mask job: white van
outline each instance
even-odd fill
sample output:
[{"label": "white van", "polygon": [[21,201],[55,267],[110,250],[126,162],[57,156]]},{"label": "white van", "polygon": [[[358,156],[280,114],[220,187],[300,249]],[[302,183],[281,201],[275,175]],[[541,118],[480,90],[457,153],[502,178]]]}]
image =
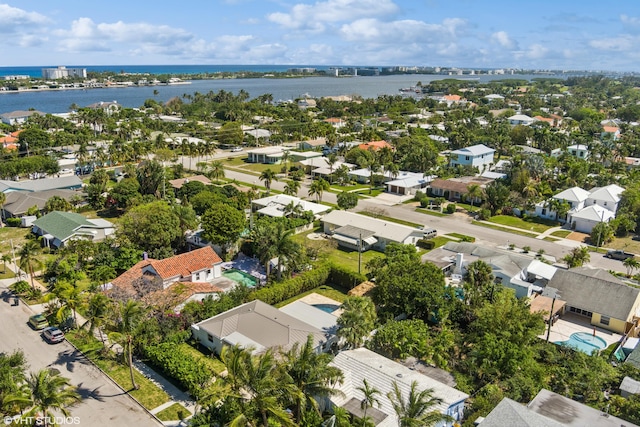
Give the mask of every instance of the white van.
[{"label": "white van", "polygon": [[431,239],[437,236],[437,230],[433,228],[426,228],[422,231],[424,231],[424,239]]}]

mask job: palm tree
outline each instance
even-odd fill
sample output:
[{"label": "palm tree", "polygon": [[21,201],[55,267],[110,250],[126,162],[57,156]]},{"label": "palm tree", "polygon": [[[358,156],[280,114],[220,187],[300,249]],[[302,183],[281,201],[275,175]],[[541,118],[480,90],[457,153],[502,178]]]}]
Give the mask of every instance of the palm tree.
[{"label": "palm tree", "polygon": [[44,369],[35,373],[31,373],[27,381],[31,396],[31,402],[33,406],[29,413],[33,415],[40,414],[44,417],[46,427],[48,418],[53,417],[52,410],[58,410],[68,418],[70,414],[67,408],[71,405],[81,400],[80,396],[76,391],[75,387],[71,386],[68,379],[48,369]]},{"label": "palm tree", "polygon": [[7,264],[7,262],[13,261],[11,256],[7,254],[3,254],[0,260],[2,260],[4,267],[3,273],[6,273],[7,269],[6,270]]},{"label": "palm tree", "polygon": [[338,330],[337,335],[346,341],[347,345],[352,348],[356,348],[361,346],[365,337],[374,329],[377,318],[374,303],[369,297],[348,296],[345,300],[342,305],[343,312],[340,316],[337,321]]},{"label": "palm tree", "polygon": [[284,190],[284,194],[292,196],[297,196],[297,194],[299,190],[301,185],[300,181],[293,180],[289,180],[285,185]]},{"label": "palm tree", "polygon": [[58,300],[62,303],[57,313],[57,320],[63,322],[68,318],[68,312],[71,311],[73,315],[74,327],[77,325],[77,313],[76,311],[81,302],[81,292],[79,288],[70,284],[59,281],[56,287],[54,293]]},{"label": "palm tree", "polygon": [[431,409],[442,402],[442,399],[433,396],[433,389],[427,389],[419,392],[417,380],[412,382],[408,397],[405,399],[396,381],[392,381],[393,390],[387,394],[388,399],[390,400],[398,418],[398,427],[425,427],[432,426],[442,421],[450,421],[451,417]]},{"label": "palm tree", "polygon": [[367,425],[367,410],[375,404],[380,408],[381,404],[377,396],[380,395],[380,391],[374,387],[369,385],[366,379],[363,379],[363,387],[357,387],[357,391],[358,390],[363,393],[364,397],[361,403],[361,409],[363,410],[363,414],[362,423],[363,427]]},{"label": "palm tree", "polygon": [[318,204],[322,201],[323,192],[329,190],[330,186],[328,182],[322,178],[313,181],[309,188],[308,195],[310,196],[315,195],[316,201]]},{"label": "palm tree", "polygon": [[483,193],[482,188],[477,184],[472,184],[467,187],[466,197],[469,200],[471,205],[471,209],[473,210],[474,204],[474,200],[478,198],[481,198]]},{"label": "palm tree", "polygon": [[87,320],[86,324],[88,325],[89,332],[93,333],[94,329],[98,328],[101,340],[103,344],[103,348],[106,348],[106,344],[101,327],[103,325],[110,310],[110,300],[104,293],[96,293],[91,296],[88,302],[85,316]]},{"label": "palm tree", "polygon": [[288,150],[286,150],[282,152],[281,162],[284,166],[285,176],[286,179],[288,175],[288,162],[290,158],[290,154]]},{"label": "palm tree", "polygon": [[264,182],[264,184],[268,194],[270,193],[271,185],[274,179],[275,180],[277,181],[277,174],[271,169],[266,169],[260,174],[259,179]]},{"label": "palm tree", "polygon": [[295,406],[294,413],[296,421],[300,423],[305,408],[311,407],[320,415],[318,400],[332,395],[338,392],[333,386],[342,380],[343,376],[342,372],[339,368],[328,366],[332,358],[328,353],[317,353],[314,349],[313,335],[309,335],[305,344],[301,346],[297,343],[289,351],[284,354],[285,368],[293,383],[295,390],[294,396]]},{"label": "palm tree", "polygon": [[42,265],[41,261],[36,258],[37,255],[41,247],[33,240],[28,240],[19,251],[20,258],[19,261],[19,267],[30,275],[31,285],[35,291],[34,274],[34,266],[37,267]]},{"label": "palm tree", "polygon": [[325,158],[325,161],[329,167],[330,171],[330,179],[332,183],[333,181],[333,174],[335,166],[338,161],[338,157],[336,153],[332,152]]},{"label": "palm tree", "polygon": [[132,352],[133,350],[133,336],[137,326],[143,314],[143,306],[138,302],[133,300],[129,300],[125,303],[121,303],[119,307],[119,317],[118,332],[110,335],[111,338],[124,344],[127,357],[127,361],[130,371],[130,376],[133,389],[137,390],[140,387],[135,383]]},{"label": "palm tree", "polygon": [[640,262],[634,257],[629,257],[624,260],[623,263],[627,270],[627,276],[631,276],[632,272],[640,267]]},{"label": "palm tree", "polygon": [[208,177],[214,181],[218,181],[223,178],[225,177],[225,171],[223,162],[219,160],[215,161],[213,161],[209,167],[207,173]]}]

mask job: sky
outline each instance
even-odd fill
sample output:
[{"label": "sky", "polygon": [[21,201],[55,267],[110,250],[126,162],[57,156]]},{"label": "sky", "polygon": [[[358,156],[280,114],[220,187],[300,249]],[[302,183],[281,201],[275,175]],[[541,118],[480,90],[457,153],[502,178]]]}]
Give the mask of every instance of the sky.
[{"label": "sky", "polygon": [[139,1],[135,0],[82,1],[0,0],[0,66],[217,64],[221,65],[276,64],[280,65],[431,66],[475,68],[508,68],[577,70],[640,71],[640,0],[539,0],[532,2],[508,0],[172,0]]}]

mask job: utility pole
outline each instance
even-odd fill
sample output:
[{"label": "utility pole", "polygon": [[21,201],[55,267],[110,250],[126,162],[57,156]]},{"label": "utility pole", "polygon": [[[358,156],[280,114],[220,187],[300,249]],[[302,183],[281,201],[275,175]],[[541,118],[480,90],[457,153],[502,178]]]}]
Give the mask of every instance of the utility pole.
[{"label": "utility pole", "polygon": [[13,239],[10,239],[11,248],[12,252],[13,261],[15,270],[18,275],[19,280],[23,279],[22,278],[21,270],[18,267],[16,261],[15,253],[15,249],[13,243]]},{"label": "utility pole", "polygon": [[552,301],[550,313],[548,323],[549,323],[547,332],[546,341],[549,342],[551,329],[553,323],[554,313],[554,309],[555,301],[558,296],[558,289],[549,287],[545,287],[544,291],[542,292],[542,296],[552,297]]},{"label": "utility pole", "polygon": [[359,232],[358,249],[358,273],[361,274],[362,253],[362,231]]}]

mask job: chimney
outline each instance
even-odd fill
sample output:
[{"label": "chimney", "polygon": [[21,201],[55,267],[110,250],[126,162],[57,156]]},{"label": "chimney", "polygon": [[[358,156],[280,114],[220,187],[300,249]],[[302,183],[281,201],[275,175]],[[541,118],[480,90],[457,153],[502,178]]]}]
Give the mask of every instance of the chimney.
[{"label": "chimney", "polygon": [[145,253],[144,251],[142,255],[143,259],[143,260],[147,260],[148,258],[148,254],[145,250]]},{"label": "chimney", "polygon": [[457,253],[455,259],[455,264],[454,273],[457,274],[462,274],[463,261],[463,253]]}]

